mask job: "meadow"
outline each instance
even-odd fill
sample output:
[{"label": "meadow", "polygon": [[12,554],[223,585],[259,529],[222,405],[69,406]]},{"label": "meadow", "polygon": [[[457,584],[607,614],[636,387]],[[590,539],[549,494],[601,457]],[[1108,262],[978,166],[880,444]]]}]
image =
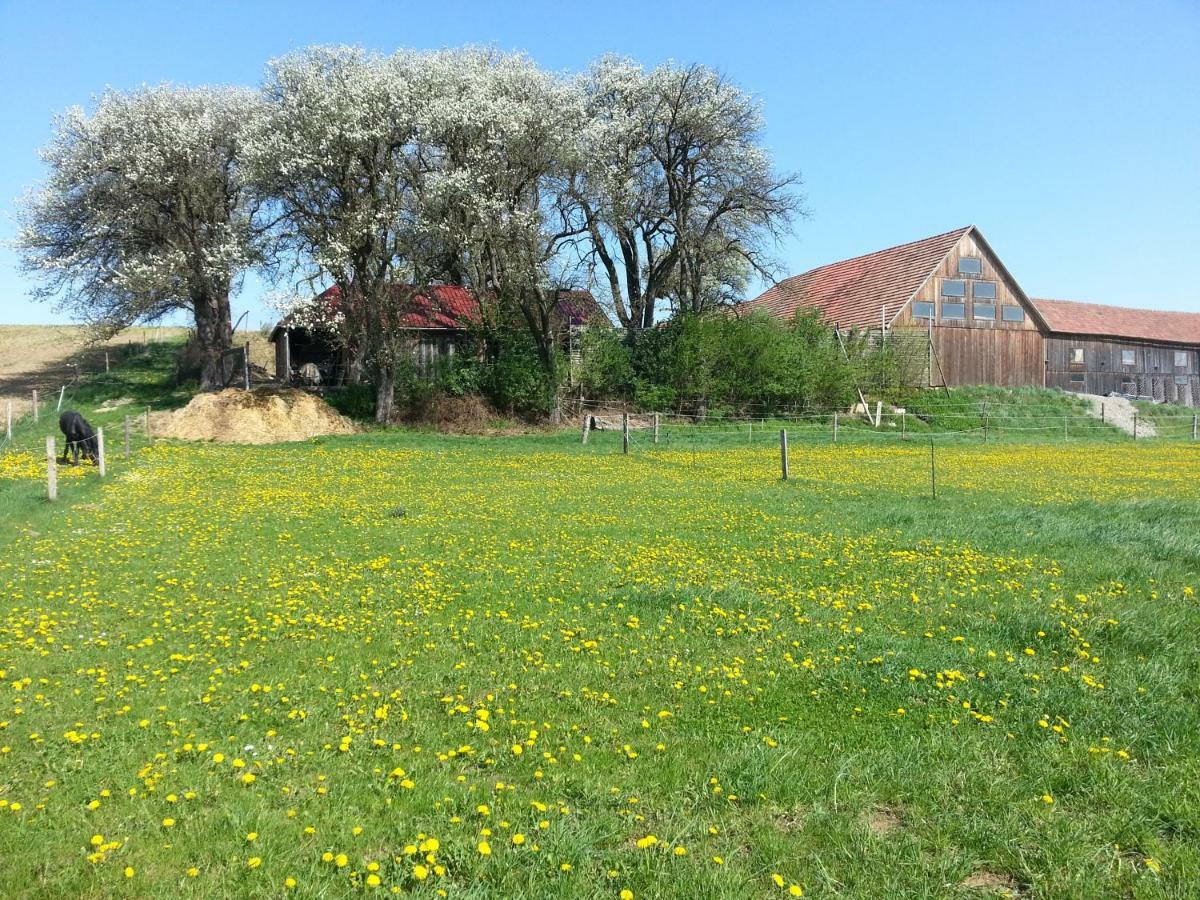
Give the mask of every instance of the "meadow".
[{"label": "meadow", "polygon": [[0,884],[4,896],[336,897],[396,893],[425,897],[749,897],[1192,896],[1200,877],[1200,656],[1195,635],[1200,624],[1200,450],[1188,441],[944,442],[937,447],[938,499],[930,498],[928,443],[797,437],[788,482],[780,482],[774,437],[639,442],[627,457],[614,433],[471,438],[393,431],[264,448],[139,442],[129,463],[116,458],[105,484],[88,468],[66,477],[58,505],[42,502],[36,454],[0,456]]}]

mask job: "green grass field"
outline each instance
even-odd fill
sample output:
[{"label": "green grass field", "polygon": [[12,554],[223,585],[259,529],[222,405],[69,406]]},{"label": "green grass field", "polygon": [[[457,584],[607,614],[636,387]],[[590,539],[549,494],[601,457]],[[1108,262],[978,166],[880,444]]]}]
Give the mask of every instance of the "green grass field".
[{"label": "green grass field", "polygon": [[788,483],[779,481],[775,435],[713,431],[691,439],[680,430],[655,448],[641,433],[627,458],[614,432],[475,439],[389,431],[268,448],[138,443],[130,462],[115,457],[105,484],[88,468],[64,477],[58,504],[44,503],[37,461],[0,463],[0,887],[5,896],[335,897],[391,893],[431,897],[971,897],[1000,892],[1039,897],[1192,897],[1200,880],[1200,607],[1200,449],[1187,441],[999,441],[946,437],[936,447],[938,499],[930,498],[928,443],[797,433]]}]

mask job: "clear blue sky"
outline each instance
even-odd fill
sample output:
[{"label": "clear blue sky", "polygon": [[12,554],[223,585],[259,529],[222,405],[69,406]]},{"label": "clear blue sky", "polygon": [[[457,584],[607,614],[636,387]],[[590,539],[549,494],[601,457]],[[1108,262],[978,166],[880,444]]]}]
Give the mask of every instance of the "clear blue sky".
[{"label": "clear blue sky", "polygon": [[[780,250],[789,273],[972,223],[977,224],[1030,295],[1200,311],[1200,66],[1200,3],[1195,2],[767,3],[741,2],[434,2],[160,2],[0,3],[0,241],[12,239],[13,199],[42,176],[36,150],[48,139],[51,116],[107,87],[128,88],[157,82],[255,84],[267,59],[312,43],[355,43],[381,50],[480,44],[526,51],[548,69],[577,69],[605,51],[627,54],[649,65],[667,58],[715,65],[765,101],[767,141],[781,168],[802,173],[812,214]],[[0,323],[62,321],[48,307],[31,303],[11,249],[0,249]],[[249,308],[252,325],[268,319],[251,283],[235,301],[235,316]]]}]

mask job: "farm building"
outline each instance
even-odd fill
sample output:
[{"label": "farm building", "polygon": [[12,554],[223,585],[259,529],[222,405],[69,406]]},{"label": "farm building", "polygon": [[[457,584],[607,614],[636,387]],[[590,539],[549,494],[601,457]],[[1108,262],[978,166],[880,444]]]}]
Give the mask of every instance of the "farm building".
[{"label": "farm building", "polygon": [[[404,305],[402,326],[412,334],[412,351],[417,372],[431,377],[441,360],[449,359],[467,346],[472,332],[480,325],[480,306],[472,291],[458,285],[438,284],[410,297]],[[352,351],[335,343],[332,336],[299,324],[289,317],[276,324],[268,337],[275,347],[276,379],[291,383],[307,364],[315,365],[323,383],[341,383],[346,379]],[[555,327],[565,351],[574,355],[583,329],[596,324],[608,324],[609,320],[590,292],[563,289],[558,292]],[[341,292],[335,285],[314,298],[314,304],[337,305]]]},{"label": "farm building", "polygon": [[1092,393],[1121,393],[1192,405],[1200,404],[1200,313],[1162,312],[1029,297],[975,226],[967,227],[817,268],[777,283],[758,297],[739,306],[740,313],[763,310],[774,316],[791,317],[800,308],[814,309],[839,330],[866,330],[885,335],[894,331],[925,332],[924,380],[929,386],[985,384],[1007,386],[1047,386]]}]

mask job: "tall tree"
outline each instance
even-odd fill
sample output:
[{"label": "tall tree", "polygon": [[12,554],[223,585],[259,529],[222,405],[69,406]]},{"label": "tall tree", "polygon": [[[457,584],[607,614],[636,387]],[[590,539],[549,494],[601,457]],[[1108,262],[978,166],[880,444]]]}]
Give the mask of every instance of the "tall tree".
[{"label": "tall tree", "polygon": [[386,57],[352,47],[312,47],[271,62],[264,90],[270,111],[248,157],[257,189],[270,206],[273,258],[284,260],[304,284],[332,283],[340,289],[338,316],[345,340],[365,363],[376,389],[376,419],[384,423],[392,417],[396,376],[410,350],[400,322],[407,290],[432,278],[428,261],[441,258],[432,244],[436,234],[422,222],[420,185],[428,172],[430,157],[422,136],[420,115],[426,107],[418,92],[420,54],[401,51]]},{"label": "tall tree", "polygon": [[566,247],[583,233],[583,225],[573,221],[564,198],[582,112],[578,93],[566,81],[542,70],[523,55],[468,48],[431,54],[425,72],[430,81],[427,123],[438,154],[437,175],[431,183],[430,209],[455,256],[457,269],[480,298],[485,326],[495,329],[501,323],[515,322],[528,330],[550,388],[558,386],[556,334],[559,290],[569,279],[570,256]]},{"label": "tall tree", "polygon": [[244,141],[261,108],[257,93],[236,88],[185,88],[166,85],[127,92],[103,93],[91,115],[73,107],[56,120],[53,139],[41,154],[50,171],[48,181],[21,201],[18,243],[25,270],[42,279],[34,297],[55,300],[103,338],[132,323],[154,321],[180,308],[191,312],[202,357],[201,387],[218,386],[221,353],[233,343],[230,294],[243,271],[256,260],[251,207],[241,164]]},{"label": "tall tree", "polygon": [[769,246],[801,211],[797,177],[775,174],[770,155],[761,145],[761,116],[756,102],[710,67],[665,65],[647,72],[629,60],[605,56],[579,82],[586,101],[586,126],[580,133],[582,164],[572,180],[572,195],[618,319],[632,335],[654,324],[657,301],[666,300],[675,310],[702,311],[738,293],[750,273],[770,274]]}]

